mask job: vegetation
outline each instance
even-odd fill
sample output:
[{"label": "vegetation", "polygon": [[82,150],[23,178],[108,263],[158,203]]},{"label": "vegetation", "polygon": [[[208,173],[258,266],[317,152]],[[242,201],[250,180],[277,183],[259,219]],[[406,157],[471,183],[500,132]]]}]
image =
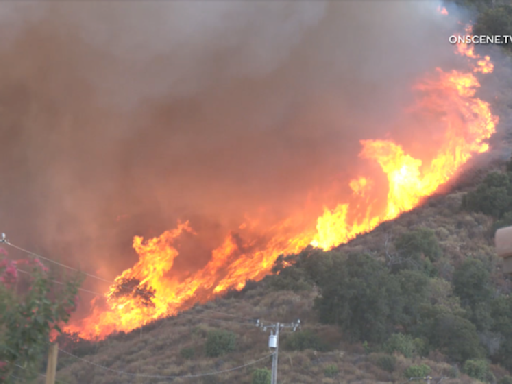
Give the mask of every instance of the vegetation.
[{"label": "vegetation", "polygon": [[415,352],[415,344],[412,336],[400,334],[393,334],[384,345],[384,349],[389,353],[400,352],[404,357],[411,358]]},{"label": "vegetation", "polygon": [[206,356],[214,358],[214,357],[218,357],[228,353],[234,351],[236,347],[236,335],[232,332],[224,330],[213,330],[208,333],[206,343]]},{"label": "vegetation", "polygon": [[[474,27],[474,33],[477,35],[512,35],[512,6],[508,4],[504,4],[493,7],[492,6],[480,7],[482,11],[478,17]],[[512,45],[509,41],[507,44],[503,44],[504,48],[509,51],[512,49]]]},{"label": "vegetation", "polygon": [[302,351],[310,349],[310,350],[323,351],[327,350],[328,348],[325,342],[319,338],[317,334],[316,334],[310,330],[306,330],[299,332],[295,332],[290,335],[286,336],[284,340],[284,349],[292,351]]},{"label": "vegetation", "polygon": [[419,364],[421,365],[412,365],[407,368],[404,373],[405,378],[413,378],[416,380],[423,378],[430,374],[431,370],[431,369],[428,365],[424,364]]},{"label": "vegetation", "polygon": [[[24,367],[16,376],[28,380],[34,379],[37,375],[40,366],[48,348],[48,344],[51,333],[54,337],[61,332],[59,325],[67,322],[76,307],[76,297],[81,280],[80,276],[70,279],[57,289],[54,285],[47,268],[42,265],[38,259],[13,261],[5,257],[0,262],[0,382],[14,382],[13,372],[18,367]],[[19,274],[19,265],[25,266],[25,272],[29,272],[30,282],[20,281]],[[1,253],[6,254],[4,250],[0,248]]]},{"label": "vegetation", "polygon": [[489,363],[485,360],[480,359],[476,360],[470,360],[466,361],[464,365],[463,370],[467,375],[476,379],[483,382],[487,382],[489,377],[490,372],[489,367]]},{"label": "vegetation", "polygon": [[372,361],[379,367],[383,370],[389,372],[393,372],[395,369],[397,360],[395,356],[389,354],[379,353],[371,356],[371,361]]},{"label": "vegetation", "polygon": [[324,369],[324,376],[332,378],[337,376],[339,374],[339,370],[337,366],[333,364],[329,365]]},{"label": "vegetation", "polygon": [[270,384],[271,382],[271,372],[267,369],[258,369],[253,372],[252,379],[252,384]]},{"label": "vegetation", "polygon": [[183,348],[180,352],[181,357],[182,357],[185,359],[190,359],[194,358],[195,354],[195,349],[191,347],[186,347],[188,348]]}]

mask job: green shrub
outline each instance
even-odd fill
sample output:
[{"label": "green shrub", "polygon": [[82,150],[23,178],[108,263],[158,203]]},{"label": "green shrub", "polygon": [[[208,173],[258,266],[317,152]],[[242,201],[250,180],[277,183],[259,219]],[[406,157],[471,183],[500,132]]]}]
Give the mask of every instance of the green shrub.
[{"label": "green shrub", "polygon": [[429,342],[429,346],[433,349],[437,349],[454,361],[459,362],[463,362],[469,359],[482,357],[483,352],[475,325],[465,318],[461,316],[450,313],[438,307],[432,306],[427,310],[423,314],[419,330]]},{"label": "green shrub", "polygon": [[269,288],[276,291],[284,290],[299,291],[309,290],[312,289],[313,285],[308,276],[307,271],[301,268],[294,266],[283,268],[278,275],[268,276],[269,284]]},{"label": "green shrub", "polygon": [[339,374],[339,370],[337,366],[333,364],[328,366],[324,369],[324,376],[327,377],[331,378],[335,377]]},{"label": "green shrub", "polygon": [[414,353],[415,355],[423,357],[428,355],[429,354],[429,350],[428,341],[422,338],[415,338],[413,341],[414,349]]},{"label": "green shrub", "polygon": [[209,357],[218,357],[224,354],[234,351],[236,347],[236,335],[230,331],[220,330],[216,330],[208,332],[206,343],[206,355]]},{"label": "green shrub", "polygon": [[309,349],[319,351],[324,351],[328,349],[326,343],[322,340],[321,340],[317,334],[309,330],[305,330],[303,331],[295,332],[288,335],[287,336],[284,343],[284,349],[291,351],[303,351]]},{"label": "green shrub", "polygon": [[258,369],[253,372],[252,379],[252,384],[270,384],[271,382],[271,372],[267,369]]},{"label": "green shrub", "polygon": [[399,253],[407,257],[410,257],[416,259],[421,255],[425,256],[433,262],[438,260],[441,255],[441,249],[435,233],[431,230],[427,228],[420,228],[415,230],[404,233],[395,241],[395,247]]},{"label": "green shrub", "polygon": [[499,381],[498,384],[512,384],[512,377],[507,375],[507,376],[502,377]]},{"label": "green shrub", "polygon": [[186,347],[188,348],[183,348],[180,352],[181,357],[185,359],[190,359],[194,358],[195,354],[195,352],[194,348],[190,347]]},{"label": "green shrub", "polygon": [[494,217],[500,220],[509,211],[512,209],[512,199],[511,182],[509,177],[507,174],[498,172],[490,172],[483,182],[478,186],[476,190],[468,193],[463,200],[463,208],[470,211],[480,212]]},{"label": "green shrub", "polygon": [[381,353],[375,353],[370,356],[370,361],[377,366],[385,371],[390,372],[390,373],[394,371],[396,366],[396,360],[395,356],[389,354]]},{"label": "green shrub", "polygon": [[489,378],[489,374],[490,372],[489,368],[489,364],[486,360],[482,359],[475,359],[473,360],[467,360],[464,364],[463,368],[463,372],[469,376],[483,382],[487,382]]},{"label": "green shrub", "polygon": [[332,264],[325,274],[325,278],[319,279],[318,286],[322,294],[315,299],[314,309],[318,312],[319,318],[322,323],[338,325],[350,341],[367,341],[371,343],[383,343],[389,336],[397,325],[396,321],[402,319],[401,312],[402,295],[400,282],[390,272],[387,266],[379,260],[367,254],[359,254],[355,253],[332,259]]},{"label": "green shrub", "polygon": [[462,306],[465,307],[474,308],[479,303],[488,303],[492,297],[491,280],[490,274],[488,268],[481,260],[473,258],[468,258],[461,264],[454,269],[452,284],[454,294],[460,298]]},{"label": "green shrub", "polygon": [[405,357],[410,358],[413,356],[415,349],[413,338],[409,335],[404,335],[400,333],[398,334],[393,334],[384,345],[384,350],[388,353],[398,352],[405,356]]},{"label": "green shrub", "polygon": [[421,365],[412,365],[407,368],[404,372],[404,376],[407,378],[423,378],[427,376],[431,371],[431,369],[428,365],[424,364],[419,364]]}]

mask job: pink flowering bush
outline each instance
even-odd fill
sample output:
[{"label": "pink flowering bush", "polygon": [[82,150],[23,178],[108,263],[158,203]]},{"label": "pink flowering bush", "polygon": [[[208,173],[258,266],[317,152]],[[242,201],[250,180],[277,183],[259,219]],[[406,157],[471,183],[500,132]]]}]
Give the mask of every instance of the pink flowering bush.
[{"label": "pink flowering bush", "polygon": [[11,374],[17,365],[26,368],[15,374],[29,380],[37,375],[43,357],[48,349],[48,343],[50,336],[54,337],[62,332],[58,325],[68,322],[71,314],[76,310],[78,289],[82,280],[80,275],[63,281],[63,285],[54,284],[54,277],[50,276],[50,271],[38,259],[24,260],[13,260],[7,257],[6,251],[0,247],[0,383],[9,383],[12,378]]}]

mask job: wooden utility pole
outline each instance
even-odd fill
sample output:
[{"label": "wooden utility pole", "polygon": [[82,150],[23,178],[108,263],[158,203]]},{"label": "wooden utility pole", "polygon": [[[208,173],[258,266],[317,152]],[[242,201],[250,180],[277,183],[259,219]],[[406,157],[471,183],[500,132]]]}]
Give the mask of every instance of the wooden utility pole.
[{"label": "wooden utility pole", "polygon": [[50,346],[48,356],[48,361],[46,377],[46,384],[55,384],[57,360],[59,348],[58,347],[58,343],[51,343]]}]

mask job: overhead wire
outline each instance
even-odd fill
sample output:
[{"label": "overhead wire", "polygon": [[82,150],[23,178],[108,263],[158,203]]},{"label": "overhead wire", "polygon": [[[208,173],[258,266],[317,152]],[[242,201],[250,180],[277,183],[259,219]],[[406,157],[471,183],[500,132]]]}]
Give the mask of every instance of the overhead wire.
[{"label": "overhead wire", "polygon": [[[102,294],[92,291],[82,288],[79,287],[78,290],[81,291],[95,295],[100,295]],[[65,283],[52,279],[48,279],[56,284],[65,285]],[[30,275],[30,273],[19,268],[17,268],[17,271],[22,273],[25,274]]]},{"label": "overhead wire", "polygon": [[6,239],[2,239],[0,242],[10,246],[33,257],[39,258],[48,262],[53,263],[62,267],[82,273],[88,277],[94,278],[110,284],[114,283],[114,282],[95,275],[84,272],[76,268],[63,264],[52,259],[48,258],[27,250],[10,242],[10,241]]},{"label": "overhead wire", "polygon": [[229,369],[198,374],[177,375],[169,376],[159,375],[137,374],[119,370],[115,370],[101,365],[88,360],[77,356],[66,351],[61,349],[58,350],[63,353],[73,357],[79,360],[102,369],[111,372],[118,374],[122,374],[127,375],[132,377],[153,378],[165,379],[188,378],[195,378],[207,376],[211,376],[235,371],[246,367],[252,365],[256,364],[266,359],[275,353],[268,354],[261,358],[239,366],[234,367]]}]

